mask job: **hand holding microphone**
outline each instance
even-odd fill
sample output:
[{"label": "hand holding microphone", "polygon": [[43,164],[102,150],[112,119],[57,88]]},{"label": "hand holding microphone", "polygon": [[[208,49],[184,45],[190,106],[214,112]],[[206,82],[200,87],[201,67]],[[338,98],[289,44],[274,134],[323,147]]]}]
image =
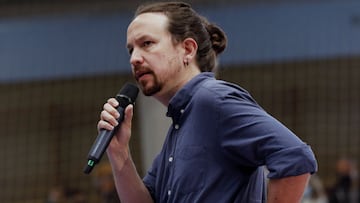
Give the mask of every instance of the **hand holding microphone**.
[{"label": "hand holding microphone", "polygon": [[[109,107],[114,105],[114,101],[109,100],[109,102],[104,105],[104,109],[108,108],[110,112],[104,111],[102,112],[102,119],[109,121],[107,122],[112,122],[112,124],[109,123],[108,125],[115,125],[117,123],[119,124],[111,130],[101,129],[99,130],[99,134],[97,137],[88,154],[88,160],[86,165],[84,169],[84,173],[89,174],[92,170],[95,165],[99,162],[102,156],[109,144],[113,136],[121,125],[122,121],[124,120],[125,110],[127,106],[131,104],[133,105],[136,98],[138,94],[138,88],[134,85],[127,83],[120,91],[116,96],[116,99],[119,104],[116,109],[116,112],[114,112],[115,108]],[[117,121],[114,121],[111,120],[117,112],[119,114]],[[106,105],[110,105],[110,106],[106,107]],[[103,114],[108,114],[104,116]],[[107,126],[110,128],[112,126]],[[112,105],[110,104],[112,101]],[[107,117],[106,119],[103,117]],[[110,115],[113,114],[113,116]],[[101,121],[100,120],[99,125]]]}]

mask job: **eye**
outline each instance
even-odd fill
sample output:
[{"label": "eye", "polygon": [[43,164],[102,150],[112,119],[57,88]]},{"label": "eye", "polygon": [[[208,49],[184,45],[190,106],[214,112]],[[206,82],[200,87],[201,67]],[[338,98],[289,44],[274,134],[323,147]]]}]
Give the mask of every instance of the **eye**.
[{"label": "eye", "polygon": [[128,52],[130,56],[133,52],[133,48],[134,49],[132,45],[128,44],[126,47],[128,51]]},{"label": "eye", "polygon": [[152,45],[154,43],[151,41],[144,41],[143,43],[143,47],[148,47]]},{"label": "eye", "polygon": [[133,48],[129,48],[128,51],[129,55],[131,55],[133,51]]}]

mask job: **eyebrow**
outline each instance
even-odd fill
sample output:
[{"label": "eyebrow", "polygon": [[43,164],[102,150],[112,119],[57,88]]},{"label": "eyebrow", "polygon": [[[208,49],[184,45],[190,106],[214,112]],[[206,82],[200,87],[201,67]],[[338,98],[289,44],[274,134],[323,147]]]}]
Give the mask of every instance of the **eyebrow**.
[{"label": "eyebrow", "polygon": [[[139,38],[135,38],[135,43],[137,43],[139,41],[143,41],[147,38],[154,38],[152,37],[148,34],[142,34]],[[127,42],[126,48],[129,50],[133,48],[133,45],[132,45],[128,43]]]}]

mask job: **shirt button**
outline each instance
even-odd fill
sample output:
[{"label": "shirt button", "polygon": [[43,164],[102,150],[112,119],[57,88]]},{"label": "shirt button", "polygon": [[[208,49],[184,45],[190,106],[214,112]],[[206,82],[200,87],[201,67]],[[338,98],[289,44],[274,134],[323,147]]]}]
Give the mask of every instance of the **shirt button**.
[{"label": "shirt button", "polygon": [[171,157],[173,156],[169,157],[168,161],[169,159],[169,162],[172,162],[173,161],[173,157]]},{"label": "shirt button", "polygon": [[177,124],[175,124],[174,128],[177,129],[179,129],[179,125]]},{"label": "shirt button", "polygon": [[185,110],[183,108],[182,110],[181,108],[180,113],[183,114]]},{"label": "shirt button", "polygon": [[169,191],[167,193],[169,197],[171,194],[171,190],[167,190]]}]

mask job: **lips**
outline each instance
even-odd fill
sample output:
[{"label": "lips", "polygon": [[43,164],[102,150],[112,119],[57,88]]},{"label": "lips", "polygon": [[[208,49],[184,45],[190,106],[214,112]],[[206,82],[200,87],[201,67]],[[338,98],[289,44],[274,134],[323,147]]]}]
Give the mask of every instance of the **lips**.
[{"label": "lips", "polygon": [[135,78],[138,82],[142,76],[149,74],[151,74],[151,71],[139,70],[140,71],[136,71],[135,74]]}]

